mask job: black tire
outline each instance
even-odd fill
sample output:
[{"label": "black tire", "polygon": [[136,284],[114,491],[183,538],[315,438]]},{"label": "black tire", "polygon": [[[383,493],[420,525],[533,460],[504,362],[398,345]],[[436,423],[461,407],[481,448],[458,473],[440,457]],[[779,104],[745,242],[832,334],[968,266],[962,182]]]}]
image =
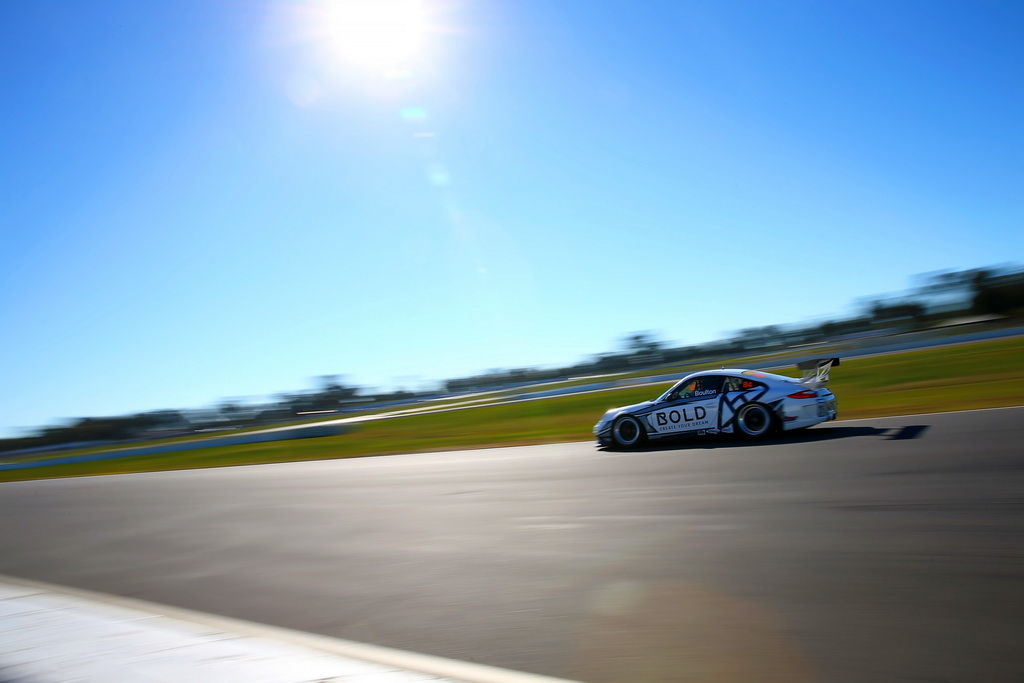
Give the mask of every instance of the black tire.
[{"label": "black tire", "polygon": [[642,426],[636,417],[630,415],[626,415],[616,419],[612,427],[611,434],[611,438],[614,446],[620,449],[627,449],[634,448],[640,445],[645,441],[646,435]]},{"label": "black tire", "polygon": [[752,439],[763,438],[775,430],[776,417],[768,407],[760,403],[750,403],[741,408],[736,417],[736,433],[742,437]]}]

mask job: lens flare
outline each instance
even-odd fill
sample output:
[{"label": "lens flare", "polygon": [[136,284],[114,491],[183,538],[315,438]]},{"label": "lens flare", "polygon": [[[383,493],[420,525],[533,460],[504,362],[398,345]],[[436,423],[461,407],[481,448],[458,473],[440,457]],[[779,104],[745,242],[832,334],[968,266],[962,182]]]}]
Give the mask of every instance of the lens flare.
[{"label": "lens flare", "polygon": [[421,0],[334,0],[324,3],[319,30],[325,46],[336,58],[367,67],[398,70],[406,66],[420,54],[424,46],[424,38],[429,29],[429,19]]}]

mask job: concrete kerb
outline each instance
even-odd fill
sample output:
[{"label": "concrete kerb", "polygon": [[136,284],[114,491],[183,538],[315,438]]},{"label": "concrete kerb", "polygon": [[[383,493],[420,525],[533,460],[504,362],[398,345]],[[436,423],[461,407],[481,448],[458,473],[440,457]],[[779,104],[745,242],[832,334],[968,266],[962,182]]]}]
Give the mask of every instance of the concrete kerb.
[{"label": "concrete kerb", "polygon": [[[0,575],[0,588],[20,588],[32,595],[70,598],[83,605],[83,609],[92,609],[98,612],[121,609],[143,614],[154,619],[163,618],[236,636],[254,638],[345,658],[398,670],[469,683],[565,683],[567,679],[562,679],[516,671],[480,664],[455,660],[341,639],[158,604],[136,599],[107,594],[4,575]],[[143,618],[132,622],[139,628],[145,628],[148,619]]]}]

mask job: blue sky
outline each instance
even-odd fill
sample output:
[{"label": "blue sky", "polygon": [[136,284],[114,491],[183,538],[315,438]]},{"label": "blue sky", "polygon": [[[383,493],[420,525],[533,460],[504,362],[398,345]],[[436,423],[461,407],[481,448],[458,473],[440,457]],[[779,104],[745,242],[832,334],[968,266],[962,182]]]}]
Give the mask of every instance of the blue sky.
[{"label": "blue sky", "polygon": [[305,388],[316,374],[340,373],[363,386],[403,386],[492,368],[570,362],[613,347],[627,331],[654,330],[668,340],[694,344],[745,327],[843,312],[856,297],[906,288],[913,273],[1020,260],[1024,238],[1024,87],[1024,6],[1017,2],[586,2],[422,0],[432,26],[399,78],[338,54],[303,18],[316,14],[317,2],[182,1],[170,3],[50,2],[4,3],[0,71],[6,96],[0,135],[2,380],[0,436],[66,417],[209,405],[224,396],[247,397]]}]

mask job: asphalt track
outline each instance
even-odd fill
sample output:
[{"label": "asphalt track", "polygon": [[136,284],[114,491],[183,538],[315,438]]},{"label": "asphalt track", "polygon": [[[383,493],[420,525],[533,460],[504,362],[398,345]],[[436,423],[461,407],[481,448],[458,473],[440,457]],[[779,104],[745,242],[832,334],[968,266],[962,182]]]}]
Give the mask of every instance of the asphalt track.
[{"label": "asphalt track", "polygon": [[605,453],[586,443],[0,484],[0,572],[420,652],[590,681],[1021,681],[1024,665],[1024,408],[840,422],[820,426],[781,441],[749,446],[711,438],[638,453]]}]

